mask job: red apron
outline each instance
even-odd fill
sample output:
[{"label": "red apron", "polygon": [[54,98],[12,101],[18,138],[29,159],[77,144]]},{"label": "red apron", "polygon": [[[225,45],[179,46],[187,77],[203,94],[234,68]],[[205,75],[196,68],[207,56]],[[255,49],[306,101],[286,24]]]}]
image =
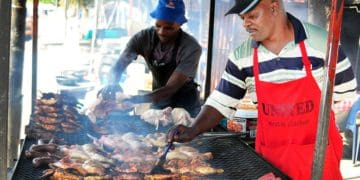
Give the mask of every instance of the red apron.
[{"label": "red apron", "polygon": [[[306,76],[299,79],[283,83],[275,83],[259,81],[259,68],[257,47],[254,50],[254,55],[253,59],[254,63],[254,72],[256,91],[258,102],[258,122],[256,142],[256,151],[275,166],[293,179],[305,180],[311,178],[312,163],[314,152],[320,102],[321,92],[311,72],[311,65],[303,42],[299,42],[302,55],[302,60],[306,70]],[[325,159],[323,173],[323,179],[329,180],[332,179],[342,179],[340,171],[340,162],[342,155],[342,141],[335,124],[334,114],[331,110],[329,126],[329,140],[326,149]]]}]

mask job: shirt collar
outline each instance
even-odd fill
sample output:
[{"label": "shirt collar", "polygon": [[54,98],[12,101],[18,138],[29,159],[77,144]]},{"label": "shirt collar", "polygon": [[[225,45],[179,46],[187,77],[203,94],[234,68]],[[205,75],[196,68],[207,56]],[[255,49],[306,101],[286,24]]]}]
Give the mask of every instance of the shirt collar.
[{"label": "shirt collar", "polygon": [[[292,14],[288,13],[287,12],[287,16],[293,26],[294,30],[295,45],[302,41],[306,39],[307,38],[305,30],[300,20],[293,16]],[[254,48],[258,48],[258,47],[260,44],[261,43],[254,40],[252,40],[252,47]]]}]

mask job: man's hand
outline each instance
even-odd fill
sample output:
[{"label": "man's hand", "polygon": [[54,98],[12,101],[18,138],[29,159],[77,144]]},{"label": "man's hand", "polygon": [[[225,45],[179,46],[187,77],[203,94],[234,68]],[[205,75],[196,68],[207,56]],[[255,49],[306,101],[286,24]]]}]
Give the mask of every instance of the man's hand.
[{"label": "man's hand", "polygon": [[188,142],[192,140],[199,134],[197,130],[195,128],[183,126],[184,125],[177,125],[169,130],[167,134],[167,142],[170,143],[176,141],[174,142],[179,142],[183,143],[184,142]]},{"label": "man's hand", "polygon": [[111,100],[109,99],[115,100],[116,98],[116,92],[122,92],[122,88],[117,84],[114,84],[106,86],[100,90],[99,91],[97,94],[97,96],[101,95],[104,101],[105,100]]}]

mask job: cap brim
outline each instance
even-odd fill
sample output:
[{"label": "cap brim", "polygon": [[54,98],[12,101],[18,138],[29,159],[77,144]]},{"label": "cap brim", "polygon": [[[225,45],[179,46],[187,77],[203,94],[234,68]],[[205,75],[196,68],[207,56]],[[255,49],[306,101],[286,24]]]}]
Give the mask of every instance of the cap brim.
[{"label": "cap brim", "polygon": [[237,14],[238,11],[239,13],[238,7],[235,6],[233,7],[227,12],[226,12],[225,16],[229,15],[230,14]]},{"label": "cap brim", "polygon": [[252,10],[259,4],[260,0],[256,0],[258,1],[252,1],[254,2],[249,4],[251,5],[247,5],[251,7],[247,7],[244,3],[243,5],[237,4],[235,4],[225,15],[225,16],[231,14],[244,14],[251,11]]}]

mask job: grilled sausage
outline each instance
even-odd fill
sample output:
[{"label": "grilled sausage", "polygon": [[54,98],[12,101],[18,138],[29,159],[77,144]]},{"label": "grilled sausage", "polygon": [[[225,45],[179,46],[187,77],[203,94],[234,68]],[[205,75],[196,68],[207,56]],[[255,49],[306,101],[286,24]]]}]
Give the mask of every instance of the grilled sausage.
[{"label": "grilled sausage", "polygon": [[38,158],[34,158],[32,161],[33,166],[35,167],[39,167],[44,165],[48,165],[49,163],[53,163],[57,161],[56,158],[50,157],[36,157]]},{"label": "grilled sausage", "polygon": [[28,158],[32,158],[43,157],[47,157],[51,155],[49,152],[45,152],[31,151],[26,150],[25,152],[25,156]]},{"label": "grilled sausage", "polygon": [[58,148],[58,146],[54,144],[42,144],[40,145],[33,145],[30,147],[30,151],[46,152],[50,152],[51,153],[55,152]]}]

